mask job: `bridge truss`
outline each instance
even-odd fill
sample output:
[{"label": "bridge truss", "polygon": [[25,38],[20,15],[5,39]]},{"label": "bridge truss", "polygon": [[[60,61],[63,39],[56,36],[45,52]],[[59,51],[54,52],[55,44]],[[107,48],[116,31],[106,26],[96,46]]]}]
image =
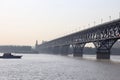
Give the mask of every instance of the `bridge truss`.
[{"label": "bridge truss", "polygon": [[120,19],[116,19],[118,20],[112,20],[114,21],[107,22],[103,24],[98,25],[88,29],[81,31],[71,34],[55,39],[47,42],[38,46],[37,50],[40,50],[38,51],[49,53],[62,54],[66,55],[69,54],[68,51],[70,47],[70,45],[72,45],[73,51],[73,55],[76,56],[81,56],[81,58],[83,54],[83,50],[86,43],[88,43],[92,42],[95,46],[97,50],[96,55],[97,53],[97,59],[110,59],[110,51],[113,45],[120,37]]}]

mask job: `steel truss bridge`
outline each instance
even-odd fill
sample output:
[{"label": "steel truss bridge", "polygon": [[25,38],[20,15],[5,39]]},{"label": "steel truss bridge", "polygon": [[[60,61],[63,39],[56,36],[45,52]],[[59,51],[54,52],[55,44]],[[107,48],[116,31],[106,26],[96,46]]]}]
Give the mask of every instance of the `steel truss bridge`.
[{"label": "steel truss bridge", "polygon": [[71,34],[55,39],[39,45],[36,48],[37,50],[41,52],[47,53],[51,53],[67,55],[69,54],[68,52],[71,45],[73,49],[73,56],[77,57],[81,57],[83,56],[83,52],[84,46],[85,46],[87,42],[88,43],[92,42],[95,46],[96,47],[96,51],[97,59],[110,59],[110,51],[113,45],[120,37],[120,19],[116,19],[118,20],[115,20],[108,22],[98,25],[95,26],[91,28],[81,31]]}]

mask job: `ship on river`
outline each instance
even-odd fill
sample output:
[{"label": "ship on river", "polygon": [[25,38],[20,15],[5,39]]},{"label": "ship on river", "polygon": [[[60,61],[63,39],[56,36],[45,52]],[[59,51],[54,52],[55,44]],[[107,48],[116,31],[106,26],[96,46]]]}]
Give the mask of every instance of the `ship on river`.
[{"label": "ship on river", "polygon": [[11,58],[12,59],[13,58],[18,59],[22,57],[21,55],[14,55],[10,53],[5,53],[1,56],[0,57],[1,58]]}]

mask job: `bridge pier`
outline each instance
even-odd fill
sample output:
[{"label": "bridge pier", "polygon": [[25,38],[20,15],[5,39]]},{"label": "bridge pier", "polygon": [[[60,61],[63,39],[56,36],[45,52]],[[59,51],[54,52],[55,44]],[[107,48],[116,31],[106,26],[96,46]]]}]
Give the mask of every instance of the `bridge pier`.
[{"label": "bridge pier", "polygon": [[63,45],[65,46],[61,46],[61,54],[64,55],[68,55],[69,53],[68,54],[70,46],[71,45]]},{"label": "bridge pier", "polygon": [[94,44],[97,50],[96,54],[97,54],[96,58],[99,59],[110,59],[110,51],[113,45],[117,40],[118,39],[108,39],[110,40],[106,40],[94,42]]},{"label": "bridge pier", "polygon": [[53,54],[59,54],[60,52],[60,46],[54,46],[52,49]]},{"label": "bridge pier", "polygon": [[76,57],[82,57],[83,55],[83,49],[85,45],[86,44],[76,44],[74,45],[73,46],[73,56]]},{"label": "bridge pier", "polygon": [[98,48],[96,54],[97,52],[97,57],[96,55],[97,59],[110,59],[110,50],[105,50],[99,49],[98,51]]},{"label": "bridge pier", "polygon": [[44,53],[51,53],[51,47],[46,47],[44,51]]}]

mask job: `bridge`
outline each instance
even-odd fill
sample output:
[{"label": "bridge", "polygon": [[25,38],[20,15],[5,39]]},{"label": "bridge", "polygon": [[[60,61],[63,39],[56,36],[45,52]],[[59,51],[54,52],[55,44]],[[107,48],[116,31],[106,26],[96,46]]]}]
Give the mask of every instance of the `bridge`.
[{"label": "bridge", "polygon": [[59,54],[68,55],[69,53],[69,49],[71,45],[73,49],[73,53],[72,51],[74,57],[82,57],[83,55],[83,50],[86,44],[86,43],[90,43],[91,42],[95,45],[96,51],[96,56],[97,54],[96,58],[99,59],[110,59],[110,51],[113,45],[120,37],[120,19],[116,19],[116,20],[111,21],[98,25],[94,26],[94,27],[87,29],[74,33],[58,38],[47,42],[39,45],[37,46],[37,50],[41,51],[39,52],[50,53]]}]

